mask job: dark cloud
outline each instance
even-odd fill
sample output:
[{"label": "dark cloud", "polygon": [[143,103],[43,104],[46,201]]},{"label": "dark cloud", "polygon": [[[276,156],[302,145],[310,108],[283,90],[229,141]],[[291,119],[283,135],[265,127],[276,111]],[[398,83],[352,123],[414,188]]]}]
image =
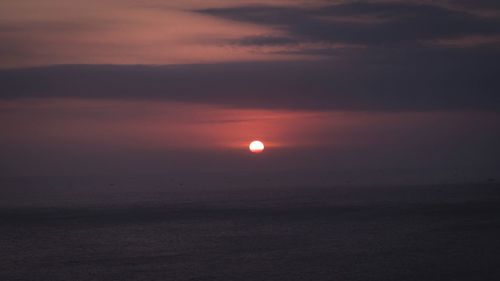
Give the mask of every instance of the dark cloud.
[{"label": "dark cloud", "polygon": [[421,110],[500,110],[500,81],[497,76],[500,71],[500,53],[497,48],[482,48],[445,50],[440,48],[430,49],[392,48],[372,48],[358,51],[347,58],[307,62],[262,62],[201,65],[149,66],[76,65],[4,70],[0,71],[0,90],[2,99],[62,97],[154,99],[208,103],[244,107],[299,109],[378,110],[386,111]]},{"label": "dark cloud", "polygon": [[461,6],[473,9],[500,9],[500,1],[496,0],[451,0],[453,1],[448,1],[448,3],[454,5]]},{"label": "dark cloud", "polygon": [[242,107],[275,108],[402,111],[407,110],[500,110],[500,80],[496,79],[500,71],[500,47],[494,43],[480,45],[470,44],[465,48],[452,48],[432,42],[442,39],[479,35],[492,36],[500,34],[499,19],[491,17],[484,17],[444,6],[397,2],[345,2],[316,8],[263,6],[222,8],[197,10],[201,13],[237,21],[261,24],[283,29],[288,35],[243,37],[232,44],[251,46],[299,45],[303,42],[356,44],[358,48],[330,48],[328,44],[309,45],[319,49],[290,48],[282,52],[315,55],[322,59],[298,62],[260,62],[165,66],[115,65],[80,65],[0,70],[0,99],[49,97],[160,99],[217,104]]},{"label": "dark cloud", "polygon": [[266,36],[251,36],[249,37],[244,37],[240,39],[236,40],[232,40],[228,42],[238,45],[245,46],[264,46],[285,45],[294,44],[298,43],[298,41],[294,39],[288,37]]},{"label": "dark cloud", "polygon": [[398,2],[348,2],[341,4],[337,4],[314,8],[266,6],[254,6],[204,9],[197,12],[231,20],[266,25],[283,29],[297,40],[372,45],[379,45],[409,43],[418,43],[422,40],[427,40],[478,35],[500,35],[500,22],[499,18],[483,17],[478,15],[440,6]]}]

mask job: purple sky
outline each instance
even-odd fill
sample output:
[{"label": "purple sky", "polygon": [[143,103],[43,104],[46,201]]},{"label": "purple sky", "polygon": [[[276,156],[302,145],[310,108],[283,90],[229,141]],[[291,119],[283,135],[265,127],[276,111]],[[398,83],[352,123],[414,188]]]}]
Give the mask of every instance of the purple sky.
[{"label": "purple sky", "polygon": [[[3,0],[0,7],[0,176],[65,176],[99,174],[187,174],[194,178],[201,173],[215,173],[221,177],[242,173],[271,174],[277,185],[284,174],[306,182],[314,180],[322,184],[461,181],[482,181],[500,176],[500,79],[500,3],[491,0],[431,1],[302,1],[298,0],[118,1],[70,1],[66,0],[26,1]],[[259,155],[249,155],[247,145],[254,138],[266,143],[266,151]]]}]

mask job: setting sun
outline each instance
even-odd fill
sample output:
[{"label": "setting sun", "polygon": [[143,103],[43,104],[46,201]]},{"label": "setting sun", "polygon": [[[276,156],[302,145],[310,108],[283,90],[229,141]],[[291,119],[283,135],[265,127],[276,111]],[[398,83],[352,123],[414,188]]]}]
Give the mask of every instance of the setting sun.
[{"label": "setting sun", "polygon": [[252,153],[261,153],[264,149],[264,145],[261,141],[255,140],[250,143],[249,148]]}]

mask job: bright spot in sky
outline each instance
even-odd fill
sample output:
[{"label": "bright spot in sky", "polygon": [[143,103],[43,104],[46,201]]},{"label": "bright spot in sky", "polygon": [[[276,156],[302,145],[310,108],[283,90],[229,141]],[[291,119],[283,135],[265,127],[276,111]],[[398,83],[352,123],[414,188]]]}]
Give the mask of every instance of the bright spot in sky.
[{"label": "bright spot in sky", "polygon": [[264,145],[261,141],[255,140],[251,142],[249,146],[250,151],[254,153],[261,153],[264,149]]}]

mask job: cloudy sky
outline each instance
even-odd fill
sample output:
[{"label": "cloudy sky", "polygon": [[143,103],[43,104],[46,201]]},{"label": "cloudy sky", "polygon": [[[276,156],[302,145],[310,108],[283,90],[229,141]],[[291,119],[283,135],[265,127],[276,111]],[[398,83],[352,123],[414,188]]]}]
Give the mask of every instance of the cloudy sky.
[{"label": "cloudy sky", "polygon": [[[390,182],[395,179],[413,182],[453,181],[476,181],[499,176],[500,132],[500,2],[495,0],[390,1],[210,0],[203,1],[67,0],[5,0],[0,2],[0,142],[2,176],[55,175],[106,173],[160,173],[206,171],[293,174],[308,180],[308,175],[334,175],[325,184]],[[249,156],[246,146],[253,139],[262,139],[268,148],[259,157]]]}]

